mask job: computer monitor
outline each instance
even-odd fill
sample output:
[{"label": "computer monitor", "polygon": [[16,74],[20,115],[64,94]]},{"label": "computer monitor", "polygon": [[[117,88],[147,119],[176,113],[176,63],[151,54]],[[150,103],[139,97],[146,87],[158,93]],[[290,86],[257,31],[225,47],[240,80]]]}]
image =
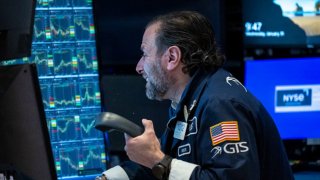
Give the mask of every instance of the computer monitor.
[{"label": "computer monitor", "polygon": [[245,46],[256,46],[263,47],[267,46],[286,47],[307,47],[320,46],[320,32],[317,27],[320,25],[320,20],[318,16],[320,15],[320,1],[300,0],[299,1],[293,0],[243,0],[243,15],[245,31],[244,34],[244,42]]},{"label": "computer monitor", "polygon": [[9,59],[26,57],[31,55],[31,50],[33,29],[35,9],[36,0],[1,0],[0,3],[0,61]]},{"label": "computer monitor", "polygon": [[319,55],[320,41],[320,31],[318,27],[320,26],[320,17],[319,19],[320,11],[320,1],[300,0],[243,0],[242,8],[243,12],[244,41],[244,45],[246,52],[246,56],[250,57],[252,56],[256,58],[281,57],[314,56]]},{"label": "computer monitor", "polygon": [[[0,165],[3,167],[10,167],[16,170],[15,174],[21,174],[28,179],[45,179],[49,180],[57,179],[54,163],[53,154],[50,145],[49,135],[43,106],[40,91],[35,64],[25,64],[23,65],[0,66],[0,147]],[[0,174],[3,174],[4,169],[0,169]],[[14,179],[20,179],[15,177],[13,175]]]},{"label": "computer monitor", "polygon": [[253,60],[247,60],[245,63],[245,86],[261,101],[273,118],[283,139],[290,140],[298,139],[302,140],[309,139],[320,138],[320,130],[319,132],[320,123],[319,119],[320,115],[320,72],[319,74],[320,60],[319,56],[314,58],[299,58],[277,59]]},{"label": "computer monitor", "polygon": [[[33,63],[37,64],[38,77],[41,91],[43,104],[49,131],[52,151],[54,156],[56,173],[59,179],[77,180],[82,179],[92,179],[107,168],[108,155],[105,150],[103,134],[94,128],[94,122],[96,117],[101,111],[101,103],[99,83],[99,65],[96,53],[95,32],[95,24],[93,20],[92,4],[91,0],[40,0],[36,2],[36,6],[33,29],[32,54],[30,57],[8,61],[1,61],[0,65]],[[18,0],[3,0],[6,1],[20,1]],[[23,4],[16,3],[20,6]]]}]

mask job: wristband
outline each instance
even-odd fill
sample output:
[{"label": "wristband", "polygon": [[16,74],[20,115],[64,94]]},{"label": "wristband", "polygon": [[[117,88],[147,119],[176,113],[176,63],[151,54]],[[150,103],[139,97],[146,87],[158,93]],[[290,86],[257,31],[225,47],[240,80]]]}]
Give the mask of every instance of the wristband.
[{"label": "wristband", "polygon": [[167,180],[169,176],[171,165],[172,158],[168,155],[165,155],[163,159],[152,167],[152,172],[155,177],[159,180]]}]

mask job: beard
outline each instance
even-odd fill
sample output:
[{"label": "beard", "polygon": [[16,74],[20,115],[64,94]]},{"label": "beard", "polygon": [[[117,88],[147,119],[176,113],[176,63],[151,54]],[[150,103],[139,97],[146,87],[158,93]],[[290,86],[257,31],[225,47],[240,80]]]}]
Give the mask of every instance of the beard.
[{"label": "beard", "polygon": [[146,96],[151,100],[163,100],[164,95],[166,94],[169,88],[169,82],[167,72],[162,68],[160,63],[160,59],[159,58],[156,62],[145,67],[145,78],[147,82],[146,85]]}]

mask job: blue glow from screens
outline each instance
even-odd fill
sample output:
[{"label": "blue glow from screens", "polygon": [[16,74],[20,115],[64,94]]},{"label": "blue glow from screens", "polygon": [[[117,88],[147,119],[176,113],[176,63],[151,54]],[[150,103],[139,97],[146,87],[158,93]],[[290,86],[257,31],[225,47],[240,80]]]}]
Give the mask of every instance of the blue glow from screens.
[{"label": "blue glow from screens", "polygon": [[319,71],[320,65],[320,57],[318,58],[301,58],[281,59],[246,61],[245,66],[245,85],[264,105],[273,118],[279,130],[280,134],[283,139],[295,139],[316,138],[320,138],[320,133],[319,129],[320,125],[320,75]]}]

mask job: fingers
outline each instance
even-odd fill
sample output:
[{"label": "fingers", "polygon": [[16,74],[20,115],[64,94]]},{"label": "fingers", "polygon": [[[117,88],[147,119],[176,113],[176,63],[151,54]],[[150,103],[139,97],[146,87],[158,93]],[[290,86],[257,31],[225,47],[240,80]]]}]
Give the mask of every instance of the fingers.
[{"label": "fingers", "polygon": [[128,147],[129,141],[133,138],[131,136],[125,133],[124,134],[124,135],[126,143],[124,147],[124,149],[126,152],[129,157],[128,151]]},{"label": "fingers", "polygon": [[127,141],[132,138],[131,136],[125,133],[124,132],[125,141]]},{"label": "fingers", "polygon": [[150,131],[154,132],[154,128],[153,123],[151,120],[143,119],[142,120],[142,124],[143,124],[145,128],[145,132],[150,132]]}]

